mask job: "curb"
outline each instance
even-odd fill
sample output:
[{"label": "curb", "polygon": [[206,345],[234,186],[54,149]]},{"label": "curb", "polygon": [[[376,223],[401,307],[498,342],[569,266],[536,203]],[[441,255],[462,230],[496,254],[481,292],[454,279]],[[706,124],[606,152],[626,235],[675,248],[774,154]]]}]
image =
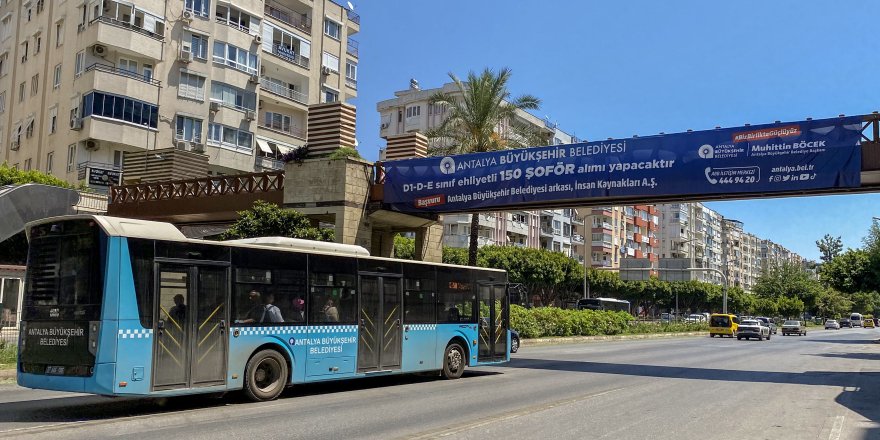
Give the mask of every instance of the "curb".
[{"label": "curb", "polygon": [[550,345],[557,344],[582,343],[629,340],[663,339],[704,336],[708,335],[705,330],[700,332],[665,333],[649,334],[627,335],[586,336],[522,339],[521,344],[525,346]]}]

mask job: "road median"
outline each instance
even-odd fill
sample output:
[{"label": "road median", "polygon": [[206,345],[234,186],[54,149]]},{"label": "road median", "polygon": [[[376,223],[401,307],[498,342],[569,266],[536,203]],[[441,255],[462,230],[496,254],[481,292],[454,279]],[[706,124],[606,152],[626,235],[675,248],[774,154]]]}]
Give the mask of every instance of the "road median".
[{"label": "road median", "polygon": [[524,346],[531,346],[561,344],[583,343],[626,340],[663,339],[687,337],[707,336],[709,332],[703,331],[697,332],[654,333],[644,334],[605,335],[595,336],[581,336],[559,337],[547,337],[527,339],[522,339],[521,344]]}]

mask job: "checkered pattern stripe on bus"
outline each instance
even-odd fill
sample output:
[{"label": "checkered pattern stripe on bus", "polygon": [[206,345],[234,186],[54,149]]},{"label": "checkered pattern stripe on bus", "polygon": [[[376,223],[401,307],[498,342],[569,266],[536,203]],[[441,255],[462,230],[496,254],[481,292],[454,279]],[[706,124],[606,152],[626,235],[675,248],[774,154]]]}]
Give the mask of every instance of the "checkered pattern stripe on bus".
[{"label": "checkered pattern stripe on bus", "polygon": [[153,333],[153,329],[118,329],[118,339],[149,339]]},{"label": "checkered pattern stripe on bus", "polygon": [[346,325],[342,326],[282,326],[260,327],[239,327],[233,328],[233,331],[238,330],[242,336],[255,335],[288,335],[314,333],[353,333],[357,331],[357,325]]},{"label": "checkered pattern stripe on bus", "polygon": [[432,331],[436,330],[436,324],[410,324],[409,327],[411,331]]}]

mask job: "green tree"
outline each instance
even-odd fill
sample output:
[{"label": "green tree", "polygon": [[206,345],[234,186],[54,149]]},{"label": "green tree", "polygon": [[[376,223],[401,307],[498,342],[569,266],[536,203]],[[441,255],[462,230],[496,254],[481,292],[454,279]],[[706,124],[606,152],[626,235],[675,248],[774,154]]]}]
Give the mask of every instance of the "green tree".
[{"label": "green tree", "polygon": [[867,314],[876,314],[880,309],[880,293],[873,291],[871,292],[856,292],[850,295],[849,299],[851,300],[852,305],[849,311]]},{"label": "green tree", "polygon": [[872,254],[880,254],[880,222],[877,218],[873,218],[872,222],[867,235],[862,240],[864,245],[863,249]]},{"label": "green tree", "polygon": [[833,289],[825,289],[817,298],[817,312],[819,316],[830,318],[837,318],[853,310],[853,302],[845,295]]},{"label": "green tree", "polygon": [[868,251],[857,249],[850,249],[823,265],[820,275],[821,281],[826,285],[845,293],[851,293],[863,290],[871,290],[875,287],[872,283],[871,256]]},{"label": "green tree", "polygon": [[277,205],[258,199],[250,209],[238,212],[239,219],[219,237],[222,240],[277,236],[323,241],[333,241],[334,233],[333,229],[323,229],[312,226],[311,221],[304,215],[296,211],[283,209]]},{"label": "green tree", "polygon": [[468,258],[468,249],[456,248],[447,246],[443,246],[442,251],[442,262],[446,264],[466,265]]},{"label": "green tree", "polygon": [[753,291],[758,297],[777,299],[781,297],[797,298],[803,302],[809,310],[814,310],[816,298],[823,289],[818,280],[801,266],[790,262],[783,262],[782,264],[774,265],[759,276]]},{"label": "green tree", "polygon": [[804,302],[797,298],[793,297],[783,297],[778,297],[777,302],[778,310],[780,314],[787,318],[801,318],[805,309]]},{"label": "green tree", "polygon": [[760,315],[767,316],[775,316],[779,313],[778,303],[770,298],[756,298],[753,305],[754,312]]},{"label": "green tree", "polygon": [[[0,165],[0,186],[34,183],[73,189],[74,186],[62,180],[50,175],[34,170],[26,171],[18,170],[4,163]],[[25,232],[21,232],[0,243],[0,264],[22,265],[26,264],[28,247]]]},{"label": "green tree", "polygon": [[843,249],[842,241],[840,236],[836,237],[833,237],[829,234],[825,234],[823,238],[815,242],[821,254],[822,254],[820,258],[823,262],[827,263],[834,259],[838,255],[840,254]]},{"label": "green tree", "polygon": [[579,286],[583,275],[582,267],[573,259],[559,252],[554,252],[543,249],[524,248],[509,246],[485,246],[479,250],[477,265],[483,267],[488,267],[507,270],[510,283],[522,283],[530,293],[540,295],[543,304],[548,305],[556,304],[558,300],[564,299],[566,293],[571,292],[575,285]]},{"label": "green tree", "polygon": [[399,234],[394,236],[394,257],[400,259],[415,260],[415,241],[413,238],[409,238]]},{"label": "green tree", "polygon": [[[470,71],[466,81],[462,81],[453,73],[448,74],[456,87],[455,93],[437,92],[430,97],[430,103],[445,105],[447,109],[447,116],[438,127],[426,133],[430,139],[441,141],[442,145],[432,149],[432,154],[455,154],[483,152],[527,146],[534,146],[532,132],[525,125],[514,122],[517,110],[537,109],[541,103],[537,98],[528,94],[513,99],[506,88],[512,72],[508,69],[504,68],[496,73],[487,68],[480,74]],[[476,265],[477,259],[479,222],[477,213],[472,213],[471,217],[470,236],[468,252],[468,265]],[[506,124],[510,129],[499,129]]]}]

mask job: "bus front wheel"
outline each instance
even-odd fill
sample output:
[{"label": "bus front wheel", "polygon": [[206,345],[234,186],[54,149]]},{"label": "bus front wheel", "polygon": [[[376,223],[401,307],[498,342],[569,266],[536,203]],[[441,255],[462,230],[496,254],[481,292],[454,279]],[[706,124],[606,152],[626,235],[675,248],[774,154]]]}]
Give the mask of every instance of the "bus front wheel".
[{"label": "bus front wheel", "polygon": [[464,371],[467,359],[464,350],[459,343],[453,342],[448,345],[445,351],[444,357],[442,374],[447,379],[457,379],[461,377]]},{"label": "bus front wheel", "polygon": [[252,357],[248,362],[246,368],[244,389],[246,394],[251,400],[258,401],[268,401],[277,398],[285,388],[288,375],[288,368],[285,358],[275,350],[267,349],[259,352]]}]

